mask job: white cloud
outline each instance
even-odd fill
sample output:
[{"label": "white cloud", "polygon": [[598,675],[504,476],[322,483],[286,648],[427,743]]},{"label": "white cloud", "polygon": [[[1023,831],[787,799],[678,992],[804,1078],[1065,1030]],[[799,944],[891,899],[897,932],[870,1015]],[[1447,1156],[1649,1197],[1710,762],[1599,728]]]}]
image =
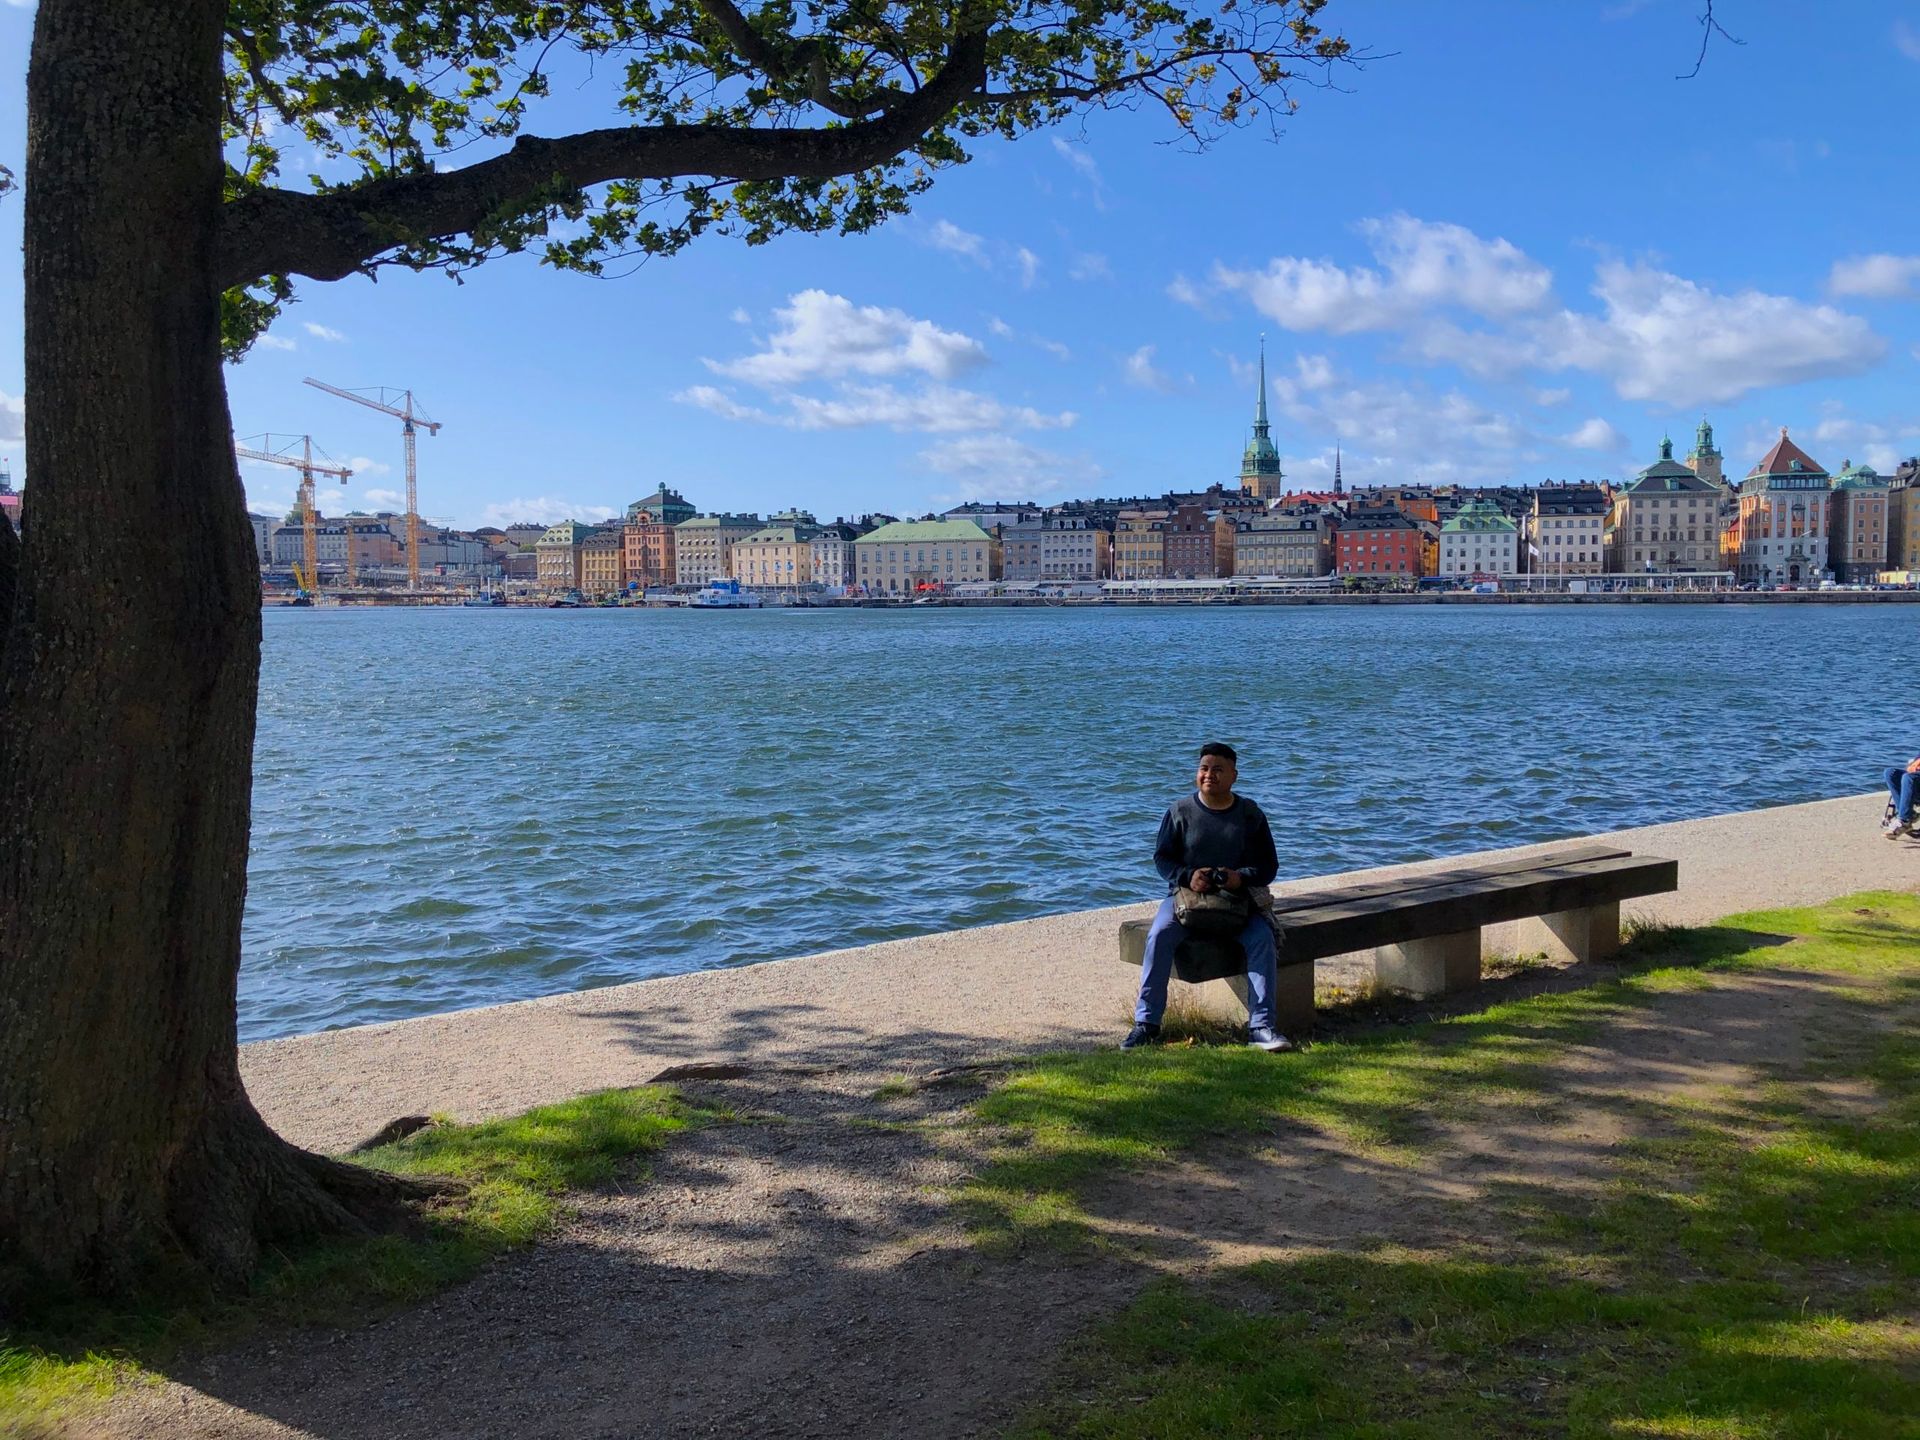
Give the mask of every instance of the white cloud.
[{"label": "white cloud", "polygon": [[1166,393],[1176,388],[1173,377],[1156,367],[1152,362],[1156,347],[1150,343],[1140,347],[1125,358],[1121,364],[1128,383],[1138,387]]},{"label": "white cloud", "polygon": [[777,396],[778,410],[745,405],[717,387],[692,385],[672,398],[730,419],[810,431],[848,429],[878,426],[901,432],[946,433],[971,430],[1069,428],[1078,418],[1072,411],[1049,413],[1027,406],[1011,405],[979,392],[944,386],[928,386],[909,392],[882,385],[842,385],[833,395],[822,397],[790,393]]},{"label": "white cloud", "polygon": [[1883,299],[1912,298],[1920,288],[1920,256],[1903,256],[1881,253],[1839,260],[1833,266],[1826,286],[1831,295]]},{"label": "white cloud", "polygon": [[1361,222],[1360,228],[1380,268],[1344,267],[1328,261],[1294,257],[1275,257],[1264,271],[1243,271],[1216,264],[1212,277],[1218,287],[1242,293],[1261,311],[1289,330],[1345,334],[1399,328],[1436,309],[1456,307],[1484,316],[1514,315],[1540,306],[1551,295],[1552,272],[1503,239],[1486,240],[1460,225],[1424,221],[1403,214]]},{"label": "white cloud", "polygon": [[1823,408],[1822,417],[1802,440],[1807,446],[1826,452],[1815,457],[1835,472],[1848,460],[1864,463],[1883,474],[1890,474],[1905,457],[1920,453],[1920,424],[1910,421],[1891,422],[1870,420],[1850,415],[1841,402],[1828,402]]},{"label": "white cloud", "polygon": [[1607,261],[1599,265],[1591,292],[1602,304],[1600,314],[1563,309],[1522,318],[1507,328],[1473,332],[1438,320],[1409,336],[1409,350],[1425,359],[1451,361],[1476,374],[1505,374],[1527,369],[1588,372],[1606,378],[1620,398],[1680,406],[1728,402],[1755,389],[1860,373],[1882,359],[1887,346],[1862,319],[1832,307],[1752,290],[1726,295],[1650,265]]},{"label": "white cloud", "polygon": [[1897,19],[1892,28],[1892,38],[1895,46],[1900,53],[1910,60],[1920,62],[1920,31],[1905,19]]},{"label": "white cloud", "polygon": [[0,390],[0,442],[24,440],[24,399]]},{"label": "white cloud", "polygon": [[593,521],[608,518],[622,512],[622,507],[608,505],[601,502],[580,502],[567,498],[541,495],[532,497],[519,497],[486,506],[481,515],[480,524],[498,527],[519,523],[550,525],[568,519]]},{"label": "white cloud", "polygon": [[964,257],[983,267],[988,267],[991,263],[985,251],[985,239],[980,235],[963,229],[944,219],[935,222],[926,236],[926,242],[935,248]]},{"label": "white cloud", "polygon": [[704,361],[714,372],[767,387],[848,375],[891,376],[913,371],[944,381],[987,360],[979,341],[895,309],[872,306],[858,307],[844,297],[815,289],[796,293],[775,314],[779,327],[762,352],[732,361]]},{"label": "white cloud", "polygon": [[1012,338],[1015,333],[1013,328],[998,316],[988,316],[988,331],[998,338]]},{"label": "white cloud", "polygon": [[[1382,379],[1360,380],[1336,372],[1323,356],[1300,357],[1290,371],[1281,370],[1271,382],[1280,415],[1294,433],[1343,440],[1347,481],[1421,483],[1495,483],[1510,480],[1525,466],[1544,460],[1549,450],[1543,440],[1515,418],[1492,409],[1455,389],[1437,393],[1425,386]],[[1288,460],[1286,468],[1296,481],[1303,481],[1305,467]],[[1330,478],[1332,445],[1327,444],[1326,469]]]},{"label": "white cloud", "polygon": [[1533,397],[1536,404],[1545,407],[1553,407],[1566,403],[1571,397],[1571,390],[1564,388],[1544,388],[1535,390]]},{"label": "white cloud", "polygon": [[375,488],[363,491],[361,498],[369,504],[396,510],[404,505],[405,498],[402,493],[385,489]]},{"label": "white cloud", "polygon": [[1604,418],[1594,417],[1586,420],[1572,432],[1562,437],[1563,443],[1569,446],[1614,455],[1622,454],[1630,448],[1630,440],[1618,429]]},{"label": "white cloud", "polygon": [[358,476],[364,478],[387,474],[392,470],[388,463],[365,456],[355,456],[343,463]]},{"label": "white cloud", "polygon": [[294,351],[297,347],[295,341],[272,333],[264,333],[257,337],[255,344],[261,348],[284,351]]},{"label": "white cloud", "polygon": [[303,329],[310,335],[321,340],[333,343],[343,343],[348,339],[342,332],[314,322],[303,322]]},{"label": "white cloud", "polygon": [[1199,288],[1183,274],[1177,274],[1167,286],[1165,293],[1176,302],[1196,308],[1204,308],[1205,298]]},{"label": "white cloud", "polygon": [[1036,335],[1031,338],[1033,344],[1063,362],[1070,361],[1072,357],[1072,350],[1063,343],[1041,336]]},{"label": "white cloud", "polygon": [[1112,280],[1114,276],[1110,261],[1106,255],[1096,252],[1075,254],[1068,270],[1069,278],[1077,281]]},{"label": "white cloud", "polygon": [[1015,251],[1015,260],[1020,272],[1022,288],[1031,289],[1037,282],[1041,263],[1038,257],[1029,249],[1023,246]]},{"label": "white cloud", "polygon": [[729,317],[733,323],[744,325],[751,324],[751,315],[745,308],[736,306],[730,313]]},{"label": "white cloud", "polygon": [[939,442],[918,453],[920,465],[957,482],[957,490],[935,498],[939,503],[952,504],[973,498],[1025,496],[1071,488],[1080,493],[1091,493],[1095,484],[1105,473],[1084,456],[1070,456],[1040,448],[1006,435],[982,433]]},{"label": "white cloud", "polygon": [[1105,185],[1100,167],[1089,151],[1074,145],[1057,135],[1051,141],[1054,150],[1088,182],[1095,209],[1104,211],[1107,207]]}]

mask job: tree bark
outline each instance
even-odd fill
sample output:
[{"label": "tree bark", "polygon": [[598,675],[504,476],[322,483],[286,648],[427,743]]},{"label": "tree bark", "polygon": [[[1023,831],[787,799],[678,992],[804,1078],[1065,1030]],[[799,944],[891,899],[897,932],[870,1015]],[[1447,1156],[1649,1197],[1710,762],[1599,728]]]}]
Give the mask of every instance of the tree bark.
[{"label": "tree bark", "polygon": [[222,1283],[244,1281],[264,1240],[359,1227],[382,1214],[393,1194],[381,1181],[289,1146],[270,1131],[249,1103],[238,1072],[236,1014],[260,635],[258,570],[232,447],[220,358],[215,270],[222,173],[219,128],[223,0],[40,0],[29,76],[25,254],[27,455],[34,493],[0,679],[0,1265],[106,1290],[124,1284],[154,1252],[184,1249]]}]

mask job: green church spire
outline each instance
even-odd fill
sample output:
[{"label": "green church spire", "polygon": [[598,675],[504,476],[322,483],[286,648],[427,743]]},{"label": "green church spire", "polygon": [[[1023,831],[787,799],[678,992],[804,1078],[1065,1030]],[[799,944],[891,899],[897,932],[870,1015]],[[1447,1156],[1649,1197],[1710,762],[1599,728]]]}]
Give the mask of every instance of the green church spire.
[{"label": "green church spire", "polygon": [[[1243,488],[1265,497],[1266,488],[1273,488],[1273,493],[1278,494],[1277,483],[1282,474],[1278,452],[1271,439],[1264,365],[1264,334],[1261,338],[1258,366],[1258,389],[1255,418],[1251,436],[1244,450],[1241,471]],[[1269,487],[1256,486],[1252,482],[1258,479],[1271,482]]]}]

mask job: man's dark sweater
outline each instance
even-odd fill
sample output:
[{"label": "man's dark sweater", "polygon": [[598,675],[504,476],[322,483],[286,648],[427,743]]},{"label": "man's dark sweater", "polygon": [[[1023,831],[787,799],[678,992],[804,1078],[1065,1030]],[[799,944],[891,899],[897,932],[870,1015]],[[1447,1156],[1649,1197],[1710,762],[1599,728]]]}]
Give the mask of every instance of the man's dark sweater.
[{"label": "man's dark sweater", "polygon": [[1266,816],[1253,801],[1237,794],[1226,810],[1212,810],[1194,792],[1173,804],[1162,819],[1155,851],[1155,867],[1167,882],[1170,891],[1189,882],[1193,869],[1218,867],[1239,871],[1251,885],[1271,885],[1277,874],[1278,864],[1275,846]]}]

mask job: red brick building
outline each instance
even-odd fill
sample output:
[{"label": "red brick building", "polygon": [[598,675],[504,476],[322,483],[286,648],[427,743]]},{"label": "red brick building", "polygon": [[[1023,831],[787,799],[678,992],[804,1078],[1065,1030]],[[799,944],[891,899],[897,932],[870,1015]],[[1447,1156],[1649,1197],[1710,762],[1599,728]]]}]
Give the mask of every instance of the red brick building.
[{"label": "red brick building", "polygon": [[1425,536],[1420,526],[1396,508],[1357,509],[1341,519],[1334,540],[1335,573],[1339,575],[1416,578],[1427,572],[1425,562]]}]

